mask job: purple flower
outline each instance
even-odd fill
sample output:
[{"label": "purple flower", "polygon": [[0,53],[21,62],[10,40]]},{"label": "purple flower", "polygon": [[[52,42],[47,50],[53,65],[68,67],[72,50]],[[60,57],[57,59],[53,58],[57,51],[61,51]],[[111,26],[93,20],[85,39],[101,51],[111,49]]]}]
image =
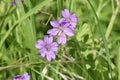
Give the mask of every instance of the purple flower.
[{"label": "purple flower", "polygon": [[16,5],[16,1],[14,0],[12,3],[13,7],[14,6]]},{"label": "purple flower", "polygon": [[71,36],[75,35],[73,34],[73,30],[70,28],[69,27],[69,23],[63,22],[66,20],[64,18],[60,18],[62,19],[50,21],[50,24],[54,27],[46,32],[51,35],[57,35],[58,37],[58,41],[57,39],[58,44],[65,44],[66,42],[66,35]]},{"label": "purple flower", "polygon": [[13,80],[30,80],[30,75],[29,77],[28,73],[24,73],[23,75],[18,75],[14,77],[13,76]]},{"label": "purple flower", "polygon": [[46,57],[48,61],[52,61],[51,60],[56,58],[56,56],[54,52],[58,50],[58,44],[55,42],[53,42],[53,37],[51,36],[46,36],[45,35],[44,40],[40,40],[40,38],[37,42],[36,47],[37,48],[39,49],[39,53],[40,53],[42,57]]},{"label": "purple flower", "polygon": [[65,19],[65,21],[70,23],[70,26],[69,27],[73,29],[76,27],[77,17],[75,13],[73,13],[71,14],[68,9],[64,9],[62,12],[62,15]]},{"label": "purple flower", "polygon": [[[12,3],[13,6],[16,6],[17,5],[16,0],[14,0]],[[25,0],[21,0],[22,4],[24,1]]]}]

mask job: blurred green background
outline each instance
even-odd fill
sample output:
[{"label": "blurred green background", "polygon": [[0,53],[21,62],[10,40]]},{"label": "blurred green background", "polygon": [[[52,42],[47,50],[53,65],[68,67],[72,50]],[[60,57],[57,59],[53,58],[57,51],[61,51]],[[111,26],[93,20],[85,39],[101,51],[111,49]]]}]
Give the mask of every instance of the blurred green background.
[{"label": "blurred green background", "polygon": [[[24,74],[22,73],[27,72],[31,75],[31,80],[120,80],[120,0],[24,0],[22,4],[20,0],[16,0],[18,5],[12,6],[12,0],[0,0],[0,80],[12,80],[12,77],[19,74]],[[66,50],[64,55],[64,51],[60,45],[59,49],[56,55],[56,59],[50,62],[40,56],[37,49],[35,48],[36,40],[39,39],[43,39],[44,35],[48,35],[46,33],[48,29],[52,28],[50,24],[50,20],[57,19],[61,18],[61,11],[66,8],[70,9],[70,13],[75,12],[78,18],[77,25],[74,31],[74,37],[67,37],[67,43],[65,47]]]}]

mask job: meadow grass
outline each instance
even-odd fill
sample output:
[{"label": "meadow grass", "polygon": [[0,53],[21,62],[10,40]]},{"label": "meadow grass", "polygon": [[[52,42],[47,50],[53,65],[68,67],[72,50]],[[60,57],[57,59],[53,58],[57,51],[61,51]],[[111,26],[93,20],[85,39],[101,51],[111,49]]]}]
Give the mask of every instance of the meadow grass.
[{"label": "meadow grass", "polygon": [[[24,3],[21,3],[21,0],[16,0],[17,4],[16,6],[13,6],[12,3],[13,0],[0,0],[0,80],[11,80],[16,75],[21,75],[25,72],[29,73],[31,80],[120,80],[120,22],[119,24],[120,18],[120,4],[119,0],[24,0]],[[47,59],[41,57],[38,51],[35,47],[36,41],[38,39],[43,39],[44,36],[47,35],[47,31],[52,28],[49,21],[57,19],[62,18],[61,11],[65,9],[70,9],[70,13],[75,12],[78,18],[77,25],[74,31],[74,37],[67,37],[67,42],[63,49],[63,47],[59,45],[59,49],[56,53],[56,59],[51,61],[47,61]]]}]

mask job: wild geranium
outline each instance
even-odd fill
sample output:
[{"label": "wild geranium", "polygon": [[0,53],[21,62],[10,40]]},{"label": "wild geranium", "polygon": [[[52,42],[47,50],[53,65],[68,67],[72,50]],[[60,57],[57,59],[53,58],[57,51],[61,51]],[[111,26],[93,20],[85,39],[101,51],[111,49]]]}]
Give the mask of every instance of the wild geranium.
[{"label": "wild geranium", "polygon": [[59,45],[60,44],[65,44],[66,42],[66,35],[71,36],[75,35],[74,34],[72,29],[70,28],[69,27],[69,23],[64,21],[66,20],[64,18],[60,18],[62,19],[50,21],[50,24],[54,27],[46,32],[48,33],[48,34],[53,36],[57,35],[58,37],[57,41]]},{"label": "wild geranium", "polygon": [[36,48],[40,49],[39,50],[39,54],[40,53],[42,57],[46,57],[48,61],[52,61],[51,60],[56,58],[56,56],[54,52],[58,50],[58,46],[57,42],[53,42],[53,37],[51,36],[46,36],[45,35],[44,40],[38,39],[40,40],[37,40]]},{"label": "wild geranium", "polygon": [[27,72],[22,75],[20,75],[14,76],[12,80],[30,80],[30,77]]},{"label": "wild geranium", "polygon": [[[36,47],[37,48],[39,49],[39,53],[40,53],[42,57],[46,57],[48,61],[52,61],[50,60],[55,59],[56,56],[54,52],[58,50],[58,44],[62,44],[62,45],[66,44],[67,38],[67,36],[74,36],[74,33],[73,33],[75,26],[76,28],[77,17],[75,13],[70,13],[68,9],[64,9],[62,12],[62,16],[64,17],[57,20],[54,20],[50,21],[50,23],[53,28],[48,30],[47,33],[48,35],[49,33],[49,36],[45,36],[44,39],[45,40],[40,40],[40,38],[37,42]],[[56,36],[57,38],[57,42],[53,42],[53,37]]]},{"label": "wild geranium", "polygon": [[74,29],[76,27],[77,17],[75,13],[70,13],[68,9],[64,9],[62,12],[62,16],[64,17],[65,21],[70,23],[69,27],[72,29]]}]

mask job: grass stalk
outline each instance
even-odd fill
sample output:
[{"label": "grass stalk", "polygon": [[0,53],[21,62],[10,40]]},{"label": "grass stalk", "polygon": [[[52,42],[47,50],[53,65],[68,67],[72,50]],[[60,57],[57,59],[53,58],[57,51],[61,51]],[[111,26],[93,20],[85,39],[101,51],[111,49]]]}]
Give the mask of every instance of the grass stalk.
[{"label": "grass stalk", "polygon": [[29,11],[19,19],[13,24],[13,25],[6,33],[2,38],[0,42],[0,50],[2,46],[5,41],[9,35],[16,26],[17,24],[23,21],[27,18],[33,14],[37,11],[41,9],[42,7],[48,3],[50,2],[47,0],[44,1]]},{"label": "grass stalk", "polygon": [[59,19],[61,16],[61,11],[63,7],[63,0],[57,0],[57,18]]},{"label": "grass stalk", "polygon": [[[89,0],[87,0],[90,6],[91,7],[97,21],[99,30],[100,33],[105,47],[106,55],[107,57],[108,69],[111,75],[111,78],[112,76],[111,63],[110,57],[110,53],[108,48],[107,41],[106,39],[103,31],[104,31],[101,25],[98,17],[93,6]],[[112,80],[112,77],[111,79]]]},{"label": "grass stalk", "polygon": [[72,11],[73,9],[73,0],[70,0],[69,6],[69,10]]},{"label": "grass stalk", "polygon": [[120,6],[120,5],[118,5],[115,10],[110,20],[110,22],[107,28],[105,36],[107,40],[108,39],[113,27],[115,20],[119,10]]},{"label": "grass stalk", "polygon": [[20,67],[23,66],[27,66],[41,64],[47,64],[45,63],[51,64],[55,64],[59,63],[63,64],[67,63],[65,64],[70,63],[82,63],[78,60],[73,60],[75,61],[59,61],[47,62],[42,61],[44,62],[35,62],[27,63],[17,64],[6,66],[4,66],[0,67],[0,71],[3,70],[7,69]]}]

